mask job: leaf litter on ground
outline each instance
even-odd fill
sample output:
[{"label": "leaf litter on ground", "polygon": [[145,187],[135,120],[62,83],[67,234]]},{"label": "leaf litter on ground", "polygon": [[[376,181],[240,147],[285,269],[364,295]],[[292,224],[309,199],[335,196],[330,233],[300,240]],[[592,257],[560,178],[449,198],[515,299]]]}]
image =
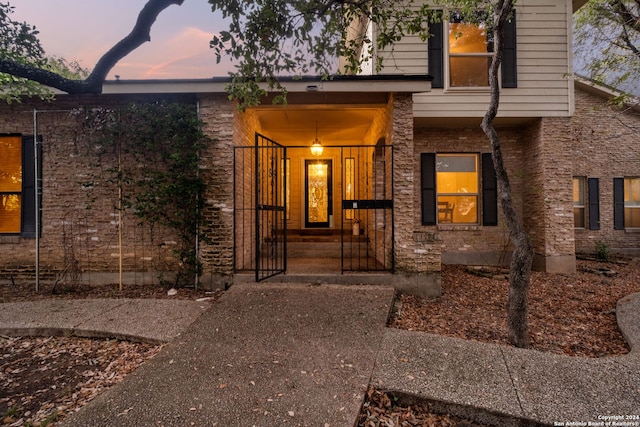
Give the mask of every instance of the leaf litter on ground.
[{"label": "leaf litter on ground", "polygon": [[[18,338],[0,337],[0,424],[11,426],[49,426],[78,409],[107,388],[120,381],[129,373],[160,350],[161,346],[112,340],[96,340],[81,338]],[[578,260],[576,274],[558,274],[533,272],[529,297],[530,345],[535,350],[578,357],[602,357],[625,354],[630,350],[618,329],[615,315],[617,301],[627,295],[640,291],[640,266],[637,260],[631,259],[608,263],[591,260]],[[390,327],[507,345],[506,312],[508,281],[504,271],[448,265],[442,265],[442,296],[434,299],[400,296],[400,308],[390,322]],[[436,413],[426,405],[395,405],[393,395],[370,388],[364,403],[358,426],[478,427],[483,424]],[[191,299],[210,296],[203,290],[179,289],[177,296],[169,296],[163,287],[126,287],[123,293],[112,287],[73,287],[54,294],[45,290],[35,294],[31,285],[0,286],[0,303],[47,298],[166,298]],[[222,293],[216,293],[212,299],[217,299]]]}]

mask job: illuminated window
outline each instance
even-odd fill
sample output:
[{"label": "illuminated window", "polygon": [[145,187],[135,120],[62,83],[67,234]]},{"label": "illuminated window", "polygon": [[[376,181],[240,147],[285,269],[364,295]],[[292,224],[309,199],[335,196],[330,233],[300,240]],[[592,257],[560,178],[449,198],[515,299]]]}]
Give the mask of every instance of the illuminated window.
[{"label": "illuminated window", "polygon": [[2,160],[0,163],[0,234],[17,234],[21,232],[21,214],[23,183],[22,180],[22,140],[21,136],[0,136],[0,153],[2,153]]},{"label": "illuminated window", "polygon": [[[432,79],[432,88],[488,88],[488,72],[492,59],[494,48],[492,29],[483,19],[476,20],[472,23],[466,21],[458,14],[454,14],[449,22],[436,21],[430,24],[430,36],[427,42],[428,54],[428,71]],[[504,30],[504,40],[500,72],[502,88],[517,88],[517,52],[516,15],[515,11],[505,23]]]},{"label": "illuminated window", "polygon": [[486,22],[468,23],[459,15],[454,15],[448,25],[449,87],[489,87],[488,76],[493,54],[493,32]]},{"label": "illuminated window", "polygon": [[585,228],[585,177],[573,177],[573,201],[574,223],[574,228]]},{"label": "illuminated window", "polygon": [[625,228],[640,228],[640,178],[635,177],[633,178],[624,178],[624,224]]},{"label": "illuminated window", "polygon": [[474,154],[437,154],[436,159],[436,178],[438,223],[478,224],[479,180],[478,171],[478,156]]}]

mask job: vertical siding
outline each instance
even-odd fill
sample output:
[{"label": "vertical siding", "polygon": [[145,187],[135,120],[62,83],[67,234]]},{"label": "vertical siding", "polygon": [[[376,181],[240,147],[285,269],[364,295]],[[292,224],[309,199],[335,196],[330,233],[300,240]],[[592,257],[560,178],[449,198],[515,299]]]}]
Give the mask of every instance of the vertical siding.
[{"label": "vertical siding", "polygon": [[[544,0],[520,0],[517,4],[517,61],[518,87],[513,89],[503,89],[499,117],[546,117],[569,116],[572,111],[572,99],[573,83],[568,77],[571,73],[571,34],[572,6],[570,1]],[[414,117],[479,117],[484,114],[489,98],[488,91],[474,91],[433,89],[431,92],[414,95]],[[423,74],[427,71],[427,45],[417,37],[406,37],[392,48],[377,53],[384,58],[384,68],[379,74]]]}]

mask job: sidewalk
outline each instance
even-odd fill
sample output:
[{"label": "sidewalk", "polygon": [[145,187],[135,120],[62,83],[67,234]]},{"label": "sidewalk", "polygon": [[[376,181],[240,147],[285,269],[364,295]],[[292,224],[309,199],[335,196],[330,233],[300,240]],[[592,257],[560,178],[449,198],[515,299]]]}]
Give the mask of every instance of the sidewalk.
[{"label": "sidewalk", "polygon": [[[440,408],[461,416],[475,415],[476,419],[480,416],[487,421],[515,425],[518,418],[551,425],[595,425],[606,416],[640,416],[640,292],[619,300],[616,311],[619,327],[633,351],[625,356],[602,358],[577,358],[435,335],[390,329],[386,330],[372,380],[373,386],[441,403]],[[640,426],[640,418],[636,418],[631,426]]]},{"label": "sidewalk", "polygon": [[102,299],[68,300],[53,299],[30,302],[21,302],[0,304],[0,335],[13,336],[33,335],[46,336],[72,335],[83,337],[107,337],[154,343],[168,342],[175,338],[188,328],[191,324],[209,308],[210,304],[205,302],[178,300],[144,299]]},{"label": "sidewalk", "polygon": [[73,332],[78,335],[116,336],[151,341],[170,341],[169,345],[118,385],[98,397],[62,424],[72,426],[353,426],[368,385],[437,402],[440,408],[455,414],[474,416],[506,425],[516,425],[523,418],[531,425],[574,422],[587,424],[612,415],[640,415],[640,293],[619,301],[617,312],[620,327],[633,349],[629,355],[599,359],[573,358],[415,332],[387,329],[385,325],[394,292],[390,287],[283,284],[236,284],[216,303],[157,300],[126,300],[42,301],[0,305],[0,334]]}]

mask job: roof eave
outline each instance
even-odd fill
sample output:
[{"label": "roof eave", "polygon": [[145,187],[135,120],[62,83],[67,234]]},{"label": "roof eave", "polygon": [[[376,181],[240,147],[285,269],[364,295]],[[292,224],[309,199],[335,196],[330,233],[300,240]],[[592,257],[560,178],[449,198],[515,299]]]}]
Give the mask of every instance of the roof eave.
[{"label": "roof eave", "polygon": [[[298,93],[307,92],[323,92],[340,93],[345,92],[384,93],[411,93],[428,92],[431,88],[431,76],[425,75],[379,75],[377,76],[341,76],[330,79],[324,79],[320,77],[282,78],[280,82],[288,92]],[[103,85],[103,94],[144,94],[211,93],[225,93],[226,87],[231,81],[228,77],[219,77],[208,79],[141,80],[108,80]],[[265,83],[262,88],[268,89]]]},{"label": "roof eave", "polygon": [[588,2],[588,0],[574,0],[572,1],[573,7],[573,11],[574,13],[578,10]]}]

